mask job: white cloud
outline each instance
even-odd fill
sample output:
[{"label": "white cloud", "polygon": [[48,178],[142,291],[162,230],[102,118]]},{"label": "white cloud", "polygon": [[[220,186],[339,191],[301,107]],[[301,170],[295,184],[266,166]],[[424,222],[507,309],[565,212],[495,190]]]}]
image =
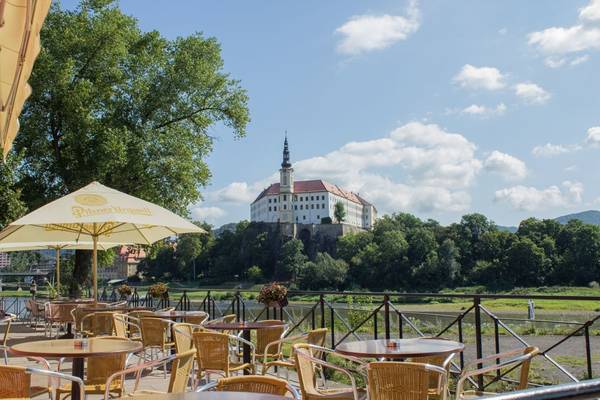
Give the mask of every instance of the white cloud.
[{"label": "white cloud", "polygon": [[352,55],[357,55],[371,51],[384,49],[399,41],[405,40],[412,34],[418,30],[420,25],[420,16],[416,1],[410,1],[406,16],[382,15],[364,15],[354,16],[341,26],[337,28],[335,32],[343,37],[337,47],[337,51],[343,54]]},{"label": "white cloud", "polygon": [[505,27],[504,27],[500,29],[499,28],[498,33],[501,35],[506,35],[508,33],[508,29]]},{"label": "white cloud", "polygon": [[582,199],[583,185],[579,182],[566,181],[562,183],[562,189],[555,185],[549,187],[544,189],[539,189],[520,185],[496,191],[494,200],[498,202],[507,202],[515,209],[529,212],[552,208],[569,207],[581,203]]},{"label": "white cloud", "polygon": [[209,222],[213,222],[226,215],[226,211],[219,207],[214,206],[204,207],[200,206],[196,206],[191,208],[191,213],[194,220],[204,221]]},{"label": "white cloud", "polygon": [[493,151],[485,160],[483,164],[485,170],[499,175],[508,180],[521,180],[527,176],[527,168],[525,163],[521,160],[508,154],[497,151]]},{"label": "white cloud", "polygon": [[582,55],[584,56],[577,57],[572,60],[571,60],[569,64],[572,66],[575,66],[583,63],[589,60],[590,56],[588,55]]},{"label": "white cloud", "polygon": [[545,90],[541,87],[533,83],[520,83],[515,85],[514,89],[517,96],[529,104],[544,104],[551,98],[551,94]]},{"label": "white cloud", "polygon": [[549,57],[545,58],[544,63],[545,65],[551,68],[559,68],[563,66],[567,63],[568,59],[565,57]]},{"label": "white cloud", "polygon": [[254,200],[257,194],[256,191],[256,187],[250,188],[246,182],[233,182],[225,187],[216,191],[209,193],[208,198],[212,201],[238,203],[249,203]]},{"label": "white cloud", "polygon": [[593,145],[591,146],[596,146],[600,145],[600,126],[595,126],[597,127],[592,127],[587,130],[586,144]]},{"label": "white cloud", "polygon": [[588,5],[580,9],[579,18],[585,21],[600,21],[600,0],[591,0]]},{"label": "white cloud", "polygon": [[461,110],[461,114],[466,114],[483,117],[500,116],[506,112],[507,108],[504,103],[500,103],[494,108],[487,107],[482,105],[473,104]]},{"label": "white cloud", "polygon": [[475,89],[498,90],[505,87],[504,79],[505,79],[504,75],[496,68],[492,67],[476,67],[470,64],[465,64],[458,74],[453,79],[453,81],[461,86],[462,88]]},{"label": "white cloud", "polygon": [[532,154],[537,157],[550,157],[562,154],[573,152],[581,149],[581,146],[577,145],[565,145],[557,144],[547,143],[544,145],[533,147]]},{"label": "white cloud", "polygon": [[[557,26],[548,28],[540,31],[533,32],[528,35],[528,44],[535,47],[543,54],[550,55],[566,55],[589,50],[595,50],[600,49],[600,27],[593,24],[600,20],[600,0],[591,0],[586,6],[580,9],[579,16],[579,22],[574,25],[566,27]],[[553,62],[552,57],[545,61],[546,65],[555,68],[566,63],[566,58],[562,63],[556,61],[562,58],[555,58]],[[577,57],[570,61],[570,65],[576,65],[587,60],[587,58]]]}]

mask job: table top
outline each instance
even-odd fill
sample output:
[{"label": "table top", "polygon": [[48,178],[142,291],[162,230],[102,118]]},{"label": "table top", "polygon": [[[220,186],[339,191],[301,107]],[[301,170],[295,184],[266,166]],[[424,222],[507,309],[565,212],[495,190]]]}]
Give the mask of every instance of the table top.
[{"label": "table top", "polygon": [[155,316],[163,318],[176,318],[195,317],[208,315],[206,312],[202,311],[185,311],[175,310],[173,311],[164,311],[160,312],[158,311],[154,313]]},{"label": "table top", "polygon": [[88,344],[86,348],[75,347],[75,342],[81,342],[81,339],[61,339],[36,341],[21,343],[10,347],[10,352],[16,355],[23,356],[56,357],[81,358],[86,357],[106,355],[117,353],[133,353],[143,349],[142,343],[133,341],[103,338],[91,338],[86,340]]},{"label": "table top", "polygon": [[216,330],[252,330],[267,329],[276,326],[284,325],[285,322],[268,324],[263,323],[259,322],[243,322],[223,323],[225,322],[209,323],[205,324],[205,328]]},{"label": "table top", "polygon": [[[388,358],[392,359],[414,357],[423,357],[441,355],[447,355],[458,352],[462,352],[464,348],[464,344],[457,342],[448,340],[431,338],[412,338],[410,339],[396,339],[388,340],[384,339],[359,341],[343,343],[336,347],[336,352],[346,355],[365,358]],[[391,342],[396,342],[396,347],[387,346]]]},{"label": "table top", "polygon": [[290,398],[284,396],[260,393],[240,392],[227,392],[207,391],[205,392],[168,393],[152,394],[144,394],[143,396],[129,397],[122,397],[122,399],[137,400],[141,398],[152,400],[289,400]]},{"label": "table top", "polygon": [[107,306],[81,306],[81,310],[85,312],[92,312],[113,311],[128,312],[132,311],[151,310],[147,307],[121,306],[115,306],[111,307]]}]

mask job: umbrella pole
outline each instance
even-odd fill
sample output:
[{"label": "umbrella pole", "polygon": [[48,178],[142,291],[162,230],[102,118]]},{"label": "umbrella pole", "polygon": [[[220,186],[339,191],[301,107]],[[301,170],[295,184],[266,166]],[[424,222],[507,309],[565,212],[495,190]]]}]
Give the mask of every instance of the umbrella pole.
[{"label": "umbrella pole", "polygon": [[56,286],[57,294],[60,298],[60,258],[61,256],[60,251],[60,247],[56,247]]},{"label": "umbrella pole", "polygon": [[97,274],[97,245],[98,237],[94,235],[93,237],[92,235],[93,243],[93,254],[92,258],[93,290],[94,302],[97,302],[98,298]]}]

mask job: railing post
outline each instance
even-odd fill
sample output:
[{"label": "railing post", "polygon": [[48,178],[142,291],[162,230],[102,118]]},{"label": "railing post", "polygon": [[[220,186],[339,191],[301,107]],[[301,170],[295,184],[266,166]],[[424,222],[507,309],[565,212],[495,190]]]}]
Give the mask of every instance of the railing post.
[{"label": "railing post", "polygon": [[320,302],[321,320],[321,328],[325,328],[325,310],[324,295],[322,294],[320,294]]},{"label": "railing post", "polygon": [[390,338],[390,318],[389,311],[390,313],[389,304],[389,297],[386,293],[386,295],[384,295],[384,320],[385,338],[389,340]]},{"label": "railing post", "polygon": [[373,314],[373,323],[374,339],[377,340],[378,338],[378,319],[377,314],[378,316],[378,310],[376,310]]},{"label": "railing post", "polygon": [[235,302],[236,308],[235,312],[237,321],[239,322],[240,320],[241,315],[240,304],[240,292],[238,291],[236,291],[235,298]]},{"label": "railing post", "polygon": [[[459,343],[464,343],[463,336],[463,331],[462,320],[463,318],[461,317],[458,321],[458,335]],[[464,352],[460,352],[460,362],[461,372],[463,368],[464,370]]]},{"label": "railing post", "polygon": [[[494,332],[495,346],[495,350],[496,354],[499,354],[500,352],[499,324],[497,319],[495,317],[494,319]],[[500,369],[498,369],[497,372],[497,376],[500,377],[501,373]],[[496,359],[496,364],[500,363],[500,358]]]},{"label": "railing post", "polygon": [[590,325],[586,323],[584,330],[585,339],[586,353],[587,369],[588,379],[592,379],[593,372],[592,367],[591,349],[590,347],[589,326]]},{"label": "railing post", "polygon": [[316,327],[315,311],[315,307],[314,306],[311,310],[311,328],[313,331]]},{"label": "railing post", "polygon": [[403,320],[402,313],[398,313],[398,320],[399,338],[402,339],[403,337]]},{"label": "railing post", "polygon": [[[481,311],[480,306],[481,298],[478,296],[474,296],[473,301],[474,305],[475,319],[475,325],[476,355],[477,359],[483,358],[482,341],[481,316]],[[477,383],[479,391],[483,391],[484,387],[483,377],[482,375],[478,375]],[[484,366],[480,362],[476,368],[480,369]]]},{"label": "railing post", "polygon": [[333,307],[330,306],[330,314],[331,334],[331,348],[334,349],[335,349],[336,345],[335,340],[335,316]]}]

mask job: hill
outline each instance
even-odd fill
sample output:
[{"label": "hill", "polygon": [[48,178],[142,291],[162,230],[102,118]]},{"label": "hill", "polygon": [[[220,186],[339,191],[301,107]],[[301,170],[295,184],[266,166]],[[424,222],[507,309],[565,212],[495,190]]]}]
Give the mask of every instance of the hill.
[{"label": "hill", "polygon": [[572,220],[577,219],[585,223],[589,224],[600,225],[600,211],[596,210],[590,210],[582,212],[576,213],[561,216],[554,219],[561,224],[565,224]]}]

